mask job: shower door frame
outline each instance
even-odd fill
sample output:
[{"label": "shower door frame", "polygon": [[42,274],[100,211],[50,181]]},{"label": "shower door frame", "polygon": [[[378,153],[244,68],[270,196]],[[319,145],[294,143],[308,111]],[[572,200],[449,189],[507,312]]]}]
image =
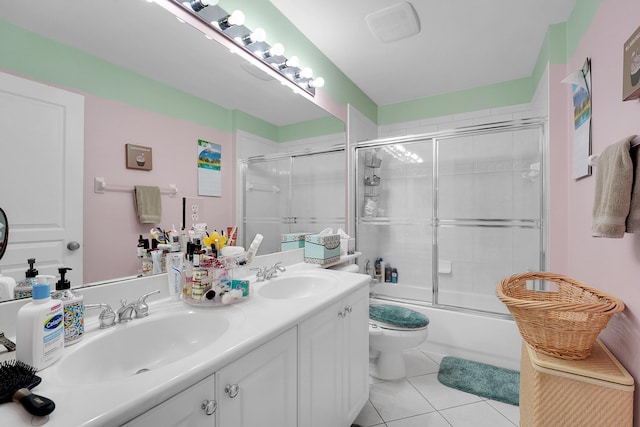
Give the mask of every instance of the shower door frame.
[{"label": "shower door frame", "polygon": [[[275,162],[283,160],[289,160],[288,171],[289,169],[287,203],[287,216],[280,217],[272,224],[283,224],[287,225],[287,232],[290,232],[290,228],[291,224],[296,224],[298,218],[292,216],[291,208],[293,196],[292,192],[293,168],[295,158],[334,153],[346,152],[344,143],[319,149],[308,149],[300,151],[254,156],[239,160],[241,171],[242,189],[243,187],[241,209],[242,229],[241,238],[244,242],[244,247],[248,247],[249,241],[246,240],[252,236],[246,236],[247,225],[247,214],[246,210],[247,202],[247,195],[250,190],[247,180],[248,167],[250,163],[269,162]],[[321,224],[317,217],[309,217],[307,223],[310,224]],[[346,213],[347,209],[345,205],[345,216],[341,217],[336,217],[336,223],[342,219],[345,227],[347,223]],[[345,194],[340,200],[346,200],[346,187]],[[345,180],[347,179],[345,173]]]},{"label": "shower door frame", "polygon": [[[515,120],[490,123],[416,135],[378,139],[356,143],[350,146],[351,161],[350,169],[355,171],[352,187],[349,216],[354,218],[356,245],[358,244],[358,234],[361,228],[359,210],[360,196],[357,177],[361,176],[357,153],[359,149],[382,147],[396,144],[432,141],[432,216],[424,222],[432,226],[432,251],[431,258],[432,302],[392,297],[380,294],[371,294],[377,298],[454,311],[478,314],[494,317],[513,319],[510,314],[439,303],[439,279],[438,274],[439,253],[439,230],[440,226],[455,227],[500,227],[538,229],[540,242],[539,261],[540,270],[545,271],[547,267],[548,239],[547,219],[548,215],[548,179],[547,175],[548,149],[546,140],[547,130],[547,119],[534,117]],[[541,181],[540,186],[539,215],[537,220],[515,219],[455,219],[441,220],[439,216],[438,203],[439,163],[438,152],[440,142],[449,139],[479,135],[495,132],[504,132],[529,129],[539,130],[538,150],[540,165],[539,177]],[[544,289],[544,284],[537,282],[533,284],[535,289]]]}]

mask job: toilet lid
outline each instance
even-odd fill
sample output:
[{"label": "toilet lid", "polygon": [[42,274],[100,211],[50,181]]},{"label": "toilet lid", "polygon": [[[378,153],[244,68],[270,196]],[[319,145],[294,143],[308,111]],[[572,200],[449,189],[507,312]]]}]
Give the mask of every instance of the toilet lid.
[{"label": "toilet lid", "polygon": [[429,323],[429,319],[423,314],[413,310],[400,306],[383,304],[379,305],[373,304],[369,308],[370,319],[382,324],[382,326],[387,325],[397,328],[416,329],[426,327]]}]

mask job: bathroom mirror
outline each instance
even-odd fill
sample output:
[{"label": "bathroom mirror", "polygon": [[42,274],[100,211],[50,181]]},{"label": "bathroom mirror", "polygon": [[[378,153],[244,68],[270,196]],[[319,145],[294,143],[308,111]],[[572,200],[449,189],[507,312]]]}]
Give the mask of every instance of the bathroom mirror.
[{"label": "bathroom mirror", "polygon": [[6,250],[8,240],[9,230],[9,226],[6,214],[4,210],[0,207],[0,258],[1,260]]},{"label": "bathroom mirror", "polygon": [[[69,0],[51,0],[36,4],[25,2],[12,2],[2,6],[0,13],[0,28],[7,27],[25,29],[28,39],[35,33],[137,73],[149,79],[172,86],[181,91],[221,106],[231,111],[238,110],[277,126],[283,126],[305,121],[330,117],[328,113],[312,102],[296,94],[276,81],[247,66],[245,61],[214,42],[205,38],[200,32],[176,19],[157,5],[143,0],[84,2]],[[0,70],[29,78],[28,74],[12,68],[0,60]],[[75,89],[72,83],[82,76],[75,76],[69,80],[69,89],[82,93],[82,89]],[[175,67],[167,67],[168,62],[181,68],[177,76],[171,72]],[[135,245],[127,241],[123,249],[135,251]],[[84,53],[78,53],[78,62],[89,59]],[[123,275],[115,271],[110,280],[121,279]],[[116,224],[103,224],[106,230]]]}]

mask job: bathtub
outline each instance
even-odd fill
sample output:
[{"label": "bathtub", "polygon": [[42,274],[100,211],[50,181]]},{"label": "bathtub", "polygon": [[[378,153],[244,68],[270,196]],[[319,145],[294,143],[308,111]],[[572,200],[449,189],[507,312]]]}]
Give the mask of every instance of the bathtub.
[{"label": "bathtub", "polygon": [[418,291],[414,288],[395,285],[389,288],[383,284],[371,285],[370,304],[390,303],[413,309],[426,315],[429,319],[429,338],[418,348],[439,358],[446,356],[453,356],[514,370],[519,370],[522,340],[515,322],[502,316],[466,311],[461,311],[431,306],[429,302],[423,304],[410,302],[407,298],[418,299],[426,301],[431,299],[431,292],[426,290]]}]

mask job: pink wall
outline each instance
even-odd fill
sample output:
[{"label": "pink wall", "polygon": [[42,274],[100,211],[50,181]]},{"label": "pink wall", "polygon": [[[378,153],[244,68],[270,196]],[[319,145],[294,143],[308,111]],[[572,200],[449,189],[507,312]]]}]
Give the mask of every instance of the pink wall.
[{"label": "pink wall", "polygon": [[[84,283],[137,274],[136,246],[139,233],[147,237],[152,224],[139,224],[135,212],[132,193],[108,192],[101,194],[94,193],[94,177],[105,177],[107,184],[134,185],[155,185],[165,188],[172,184],[177,184],[178,197],[162,196],[162,228],[182,225],[182,197],[197,197],[197,140],[201,139],[222,145],[222,197],[203,197],[204,218],[199,221],[208,223],[210,229],[217,229],[233,225],[235,200],[235,148],[229,133],[133,107],[122,103],[85,94],[84,233]],[[153,147],[153,171],[145,171],[125,169],[125,147],[127,143]]]},{"label": "pink wall", "polygon": [[[596,175],[576,181],[566,177],[568,184],[568,199],[566,203],[552,199],[551,219],[563,217],[560,222],[566,221],[568,242],[567,246],[566,263],[561,259],[550,264],[559,271],[622,299],[628,308],[621,314],[616,314],[600,337],[634,377],[636,381],[640,380],[640,269],[640,234],[626,234],[623,239],[591,238],[592,210]],[[573,56],[569,59],[568,70],[578,70],[588,56],[592,61],[593,110],[592,132],[593,153],[599,153],[609,145],[627,136],[640,133],[640,101],[622,102],[623,44],[640,24],[640,3],[636,0],[604,0]],[[574,129],[569,119],[572,109],[571,93],[568,87],[562,88],[556,81],[563,76],[555,75],[550,89],[551,105],[560,105],[564,103],[565,117],[550,115],[551,121],[562,120],[567,129],[564,133],[557,130],[551,134],[552,142],[557,145],[565,141],[568,154]],[[640,393],[636,391],[635,406],[635,426],[640,426]],[[570,160],[562,164],[552,164],[552,168],[563,168],[570,170]],[[552,247],[551,251],[558,256],[563,256]]]}]

